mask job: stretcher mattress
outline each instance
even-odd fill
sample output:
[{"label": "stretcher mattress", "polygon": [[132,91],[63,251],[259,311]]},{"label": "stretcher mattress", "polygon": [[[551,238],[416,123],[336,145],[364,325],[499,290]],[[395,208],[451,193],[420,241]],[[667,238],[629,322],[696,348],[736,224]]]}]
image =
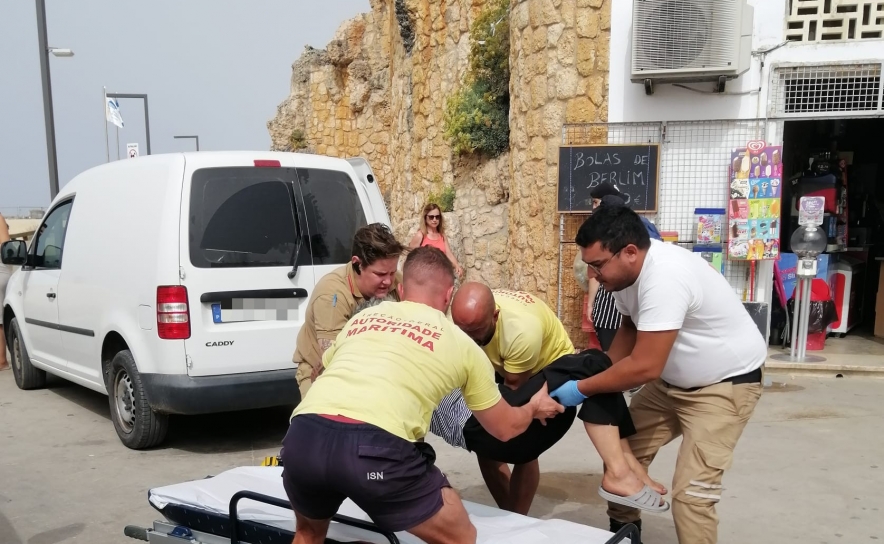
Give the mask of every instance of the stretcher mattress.
[{"label": "stretcher mattress", "polygon": [[[210,520],[229,519],[229,503],[235,493],[246,490],[286,500],[281,477],[283,467],[240,467],[222,473],[214,477],[171,485],[149,490],[149,502],[173,523],[185,524],[190,528],[212,533]],[[614,535],[607,531],[563,520],[540,520],[465,501],[465,506],[478,533],[478,544],[603,544]],[[262,526],[290,533],[294,530],[293,511],[246,499],[239,502],[239,519],[246,521],[249,526]],[[388,541],[381,535],[333,522],[327,537],[338,542],[365,542],[384,544]],[[368,515],[348,499],[342,506],[338,513],[360,520],[370,521]],[[403,532],[396,535],[403,544],[422,544],[421,540]]]}]

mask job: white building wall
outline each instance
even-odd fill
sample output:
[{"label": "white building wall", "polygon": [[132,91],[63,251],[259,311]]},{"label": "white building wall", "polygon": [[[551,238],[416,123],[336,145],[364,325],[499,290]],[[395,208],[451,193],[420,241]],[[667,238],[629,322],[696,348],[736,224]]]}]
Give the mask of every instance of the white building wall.
[{"label": "white building wall", "polygon": [[[753,56],[750,70],[738,78],[728,81],[725,94],[703,94],[666,84],[656,84],[654,95],[646,96],[643,85],[630,82],[633,0],[616,0],[612,5],[609,86],[609,122],[627,122],[763,118],[767,116],[771,68],[778,63],[835,63],[857,61],[881,61],[884,57],[884,40],[865,40],[817,43],[785,42],[785,21],[789,4],[788,0],[748,0],[754,8]],[[713,83],[692,83],[687,86],[712,91]],[[765,55],[760,52],[775,48]]]},{"label": "white building wall", "polygon": [[[829,41],[822,43],[787,42],[785,38],[786,18],[789,8],[789,0],[748,0],[754,7],[753,55],[750,69],[740,77],[729,81],[724,94],[697,92],[667,84],[657,84],[653,95],[646,95],[643,84],[630,82],[633,0],[618,0],[612,3],[608,113],[608,122],[659,122],[758,119],[768,118],[772,68],[779,64],[800,63],[814,64],[875,61],[880,62],[884,59],[884,40]],[[772,294],[773,261],[761,261],[757,267],[755,300],[771,302]],[[674,156],[684,155],[699,157],[710,151],[708,144],[698,140],[696,147],[682,142],[669,152]],[[683,165],[683,169],[671,169],[660,178],[661,189],[673,193],[673,187],[681,183],[681,171],[690,171],[691,165]],[[767,126],[767,141],[780,145],[782,137],[782,123],[770,122]],[[721,195],[708,198],[716,204],[726,201],[726,160],[721,160]],[[728,265],[728,276],[737,289],[740,282],[734,282],[732,278],[745,268],[745,264],[733,263]],[[684,222],[684,217],[667,217],[662,211],[657,218],[661,223]],[[685,84],[696,89],[712,91],[714,85],[710,82]],[[679,216],[690,213],[694,202],[685,202],[678,211]],[[713,193],[719,180],[707,179]],[[717,169],[707,164],[706,171],[710,174]],[[713,155],[722,152],[718,148]]]}]

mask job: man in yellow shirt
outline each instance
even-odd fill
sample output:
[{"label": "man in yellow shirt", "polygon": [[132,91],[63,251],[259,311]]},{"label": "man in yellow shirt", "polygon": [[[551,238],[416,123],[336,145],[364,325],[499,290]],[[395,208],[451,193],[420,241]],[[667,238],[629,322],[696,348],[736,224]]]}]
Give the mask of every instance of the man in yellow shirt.
[{"label": "man in yellow shirt", "polygon": [[346,498],[353,500],[383,530],[409,532],[428,543],[475,542],[477,535],[460,500],[434,463],[435,455],[430,445],[421,441],[428,431],[431,414],[441,399],[459,387],[466,402],[484,429],[503,442],[524,432],[535,418],[543,420],[561,413],[564,409],[548,396],[546,385],[522,407],[513,407],[502,400],[486,357],[473,341],[445,317],[454,289],[454,269],[445,255],[436,248],[426,247],[413,250],[405,261],[400,297],[404,302],[384,302],[360,313],[349,321],[323,357],[324,370],[293,414],[282,452],[284,486],[297,518],[294,544],[322,544],[332,517]]},{"label": "man in yellow shirt", "polygon": [[302,399],[322,369],[322,356],[353,314],[356,305],[366,299],[383,298],[388,295],[398,299],[397,287],[398,283],[397,272],[399,259],[404,249],[387,226],[380,223],[375,223],[359,228],[354,237],[351,262],[325,275],[317,282],[306,310],[304,324],[299,332],[293,361],[297,366],[296,377]]},{"label": "man in yellow shirt", "polygon": [[[506,290],[492,290],[480,283],[466,283],[459,290],[452,303],[452,318],[484,351],[508,388],[515,392],[503,395],[510,402],[537,382],[576,373],[595,375],[610,367],[610,360],[598,351],[590,350],[577,354],[564,327],[549,307],[537,297],[526,292]],[[605,464],[605,474],[600,491],[634,500],[637,507],[657,511],[669,509],[660,497],[667,490],[651,479],[632,454],[625,439],[635,432],[623,394],[612,393],[587,398],[578,414]],[[485,482],[499,507],[526,515],[538,488],[540,471],[537,458],[544,450],[535,446],[542,443],[547,448],[558,439],[555,429],[569,424],[574,413],[564,413],[551,420],[545,429],[533,429],[533,444],[526,444],[525,450],[532,450],[531,459],[514,465],[511,472],[507,462],[515,456],[477,425],[465,429],[468,444],[472,443]]]}]

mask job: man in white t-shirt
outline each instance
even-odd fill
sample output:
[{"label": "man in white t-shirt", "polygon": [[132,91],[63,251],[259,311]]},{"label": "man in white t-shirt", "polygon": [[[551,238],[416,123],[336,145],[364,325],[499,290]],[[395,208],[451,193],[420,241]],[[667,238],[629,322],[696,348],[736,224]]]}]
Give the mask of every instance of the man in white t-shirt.
[{"label": "man in white t-shirt", "polygon": [[[629,410],[638,432],[628,439],[635,456],[647,467],[662,446],[683,435],[672,486],[672,512],[680,544],[707,544],[717,542],[718,519],[714,507],[721,497],[723,472],[731,466],[734,448],[762,393],[762,371],[767,352],[763,337],[726,279],[698,255],[674,245],[651,240],[638,214],[625,207],[602,207],[580,227],[576,240],[592,277],[611,292],[624,319],[608,353],[614,364],[609,370],[580,381],[570,381],[550,394],[566,406],[578,404],[584,397],[606,392],[621,391],[647,384],[632,400]],[[639,511],[609,502],[612,531],[627,523],[640,523]]]}]

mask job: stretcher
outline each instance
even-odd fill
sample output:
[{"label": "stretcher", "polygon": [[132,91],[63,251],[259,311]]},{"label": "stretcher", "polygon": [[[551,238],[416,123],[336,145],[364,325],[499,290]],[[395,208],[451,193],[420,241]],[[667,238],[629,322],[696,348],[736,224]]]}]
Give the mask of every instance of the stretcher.
[{"label": "stretcher", "polygon": [[[151,529],[127,526],[123,534],[129,537],[157,544],[291,544],[294,534],[294,517],[285,494],[281,478],[282,466],[236,468],[208,478],[153,489],[149,491],[149,503],[164,516],[165,521],[155,521]],[[603,544],[628,543],[636,528],[629,524],[616,534],[597,528],[557,519],[541,520],[466,501],[465,505],[478,534],[477,544]],[[360,543],[381,544],[420,544],[424,542],[407,533],[387,533],[373,524],[367,514],[348,499],[342,506],[330,526],[326,544]]]}]

